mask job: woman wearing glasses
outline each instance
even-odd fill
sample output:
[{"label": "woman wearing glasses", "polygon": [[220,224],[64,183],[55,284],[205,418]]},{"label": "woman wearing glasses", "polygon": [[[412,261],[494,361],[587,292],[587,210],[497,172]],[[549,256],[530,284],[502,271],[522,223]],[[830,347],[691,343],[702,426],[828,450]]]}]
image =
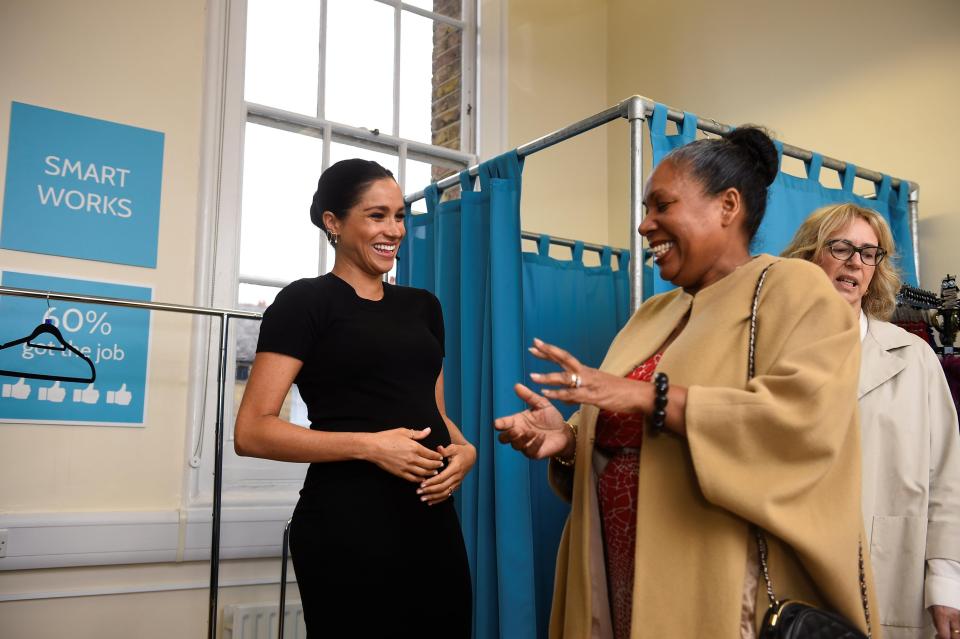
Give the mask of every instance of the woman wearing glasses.
[{"label": "woman wearing glasses", "polygon": [[890,230],[881,216],[872,210],[849,204],[820,208],[806,220],[783,255],[809,260],[821,266],[838,292],[859,314],[862,346],[859,397],[863,459],[863,511],[878,595],[879,618],[886,639],[918,639],[932,636],[923,609],[928,608],[938,639],[960,638],[960,440],[957,417],[939,361],[931,348],[920,338],[884,320],[892,314],[900,281],[890,258],[895,250]]}]

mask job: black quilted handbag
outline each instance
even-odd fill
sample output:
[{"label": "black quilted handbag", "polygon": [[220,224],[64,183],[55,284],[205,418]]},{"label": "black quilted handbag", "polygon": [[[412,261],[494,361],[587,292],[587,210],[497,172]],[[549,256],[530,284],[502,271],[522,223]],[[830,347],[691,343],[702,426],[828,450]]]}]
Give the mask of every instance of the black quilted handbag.
[{"label": "black quilted handbag", "polygon": [[783,600],[767,609],[758,639],[864,639],[865,635],[853,626],[844,618],[836,614],[799,601]]},{"label": "black quilted handbag", "polygon": [[[757,544],[761,570],[770,603],[758,634],[758,639],[870,639],[871,623],[866,587],[862,543],[859,549],[859,579],[862,602],[868,634],[864,634],[848,620],[840,615],[803,602],[788,599],[778,600],[775,595],[769,575],[766,540],[761,530],[754,526],[753,530]],[[759,276],[753,300],[750,324],[748,362],[748,381],[753,378],[755,370],[755,344],[758,306],[760,293],[769,265]]]}]

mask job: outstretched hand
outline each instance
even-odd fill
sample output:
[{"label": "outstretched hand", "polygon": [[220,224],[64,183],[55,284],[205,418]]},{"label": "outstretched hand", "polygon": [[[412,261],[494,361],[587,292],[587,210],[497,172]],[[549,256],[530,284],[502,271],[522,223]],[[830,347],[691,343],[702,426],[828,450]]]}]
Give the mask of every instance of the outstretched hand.
[{"label": "outstretched hand", "polygon": [[569,457],[573,455],[576,443],[572,430],[568,427],[559,411],[544,397],[537,394],[522,384],[517,384],[513,387],[517,395],[527,404],[528,408],[521,412],[496,419],[493,426],[501,433],[498,438],[501,443],[508,443],[515,449],[532,459],[541,459],[553,456]]},{"label": "outstretched hand", "polygon": [[611,412],[624,413],[649,412],[653,407],[654,391],[652,384],[620,377],[586,366],[565,350],[534,338],[534,346],[529,349],[535,357],[558,364],[564,371],[546,374],[531,373],[531,379],[541,385],[562,387],[555,389],[544,389],[543,393],[545,397],[573,404],[590,404]]}]

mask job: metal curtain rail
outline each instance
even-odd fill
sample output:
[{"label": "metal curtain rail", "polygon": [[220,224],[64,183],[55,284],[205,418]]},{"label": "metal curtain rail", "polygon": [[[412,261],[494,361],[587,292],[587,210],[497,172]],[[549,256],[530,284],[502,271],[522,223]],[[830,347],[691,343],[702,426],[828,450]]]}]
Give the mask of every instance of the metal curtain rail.
[{"label": "metal curtain rail", "polygon": [[217,413],[215,425],[215,459],[212,516],[211,555],[208,618],[208,639],[214,639],[216,635],[219,579],[222,477],[223,469],[223,437],[225,385],[226,380],[228,327],[230,319],[245,319],[260,320],[263,314],[253,312],[158,302],[148,302],[118,298],[73,294],[0,286],[0,295],[10,295],[35,298],[107,305],[186,314],[220,317],[219,356],[217,395]]},{"label": "metal curtain rail", "polygon": [[[620,118],[628,119],[630,126],[630,179],[631,183],[630,204],[631,227],[636,230],[642,217],[643,154],[642,145],[642,123],[653,114],[655,101],[639,95],[634,95],[605,110],[518,147],[516,152],[522,158]],[[631,256],[632,308],[636,310],[642,297],[642,258],[641,243],[638,233],[631,232]],[[898,189],[903,181],[910,187],[909,202],[910,222],[916,271],[919,278],[918,213],[919,185],[915,182],[891,178],[891,186]],[[697,128],[707,133],[724,136],[736,128],[710,119],[698,118]],[[813,152],[790,144],[783,144],[783,155],[806,161],[812,160]],[[883,179],[883,173],[856,166],[855,176],[877,183]],[[838,171],[846,170],[848,163],[828,156],[822,156],[823,166]],[[441,191],[459,184],[458,173],[436,182],[437,188]],[[667,106],[667,119],[680,124],[684,118],[683,111]],[[409,203],[425,198],[422,190],[406,196],[405,201]],[[479,164],[467,168],[469,175],[478,176]]]},{"label": "metal curtain rail", "polygon": [[[521,231],[521,238],[527,240],[537,241],[545,235],[548,239],[550,244],[572,248],[574,248],[578,241],[570,239],[532,232],[526,231]],[[582,244],[584,250],[593,251],[599,253],[606,249],[610,249],[613,255],[621,255],[626,249],[592,243],[584,242]]]}]

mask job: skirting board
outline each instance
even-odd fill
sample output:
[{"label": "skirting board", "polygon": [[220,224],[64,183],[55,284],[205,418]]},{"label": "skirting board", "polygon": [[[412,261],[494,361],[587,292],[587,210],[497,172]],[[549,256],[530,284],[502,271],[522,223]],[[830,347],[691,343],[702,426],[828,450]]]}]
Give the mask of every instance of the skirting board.
[{"label": "skirting board", "polygon": [[[183,511],[40,513],[0,514],[0,529],[8,530],[6,556],[0,559],[0,570],[9,570],[204,560],[210,558],[211,515],[209,509],[188,509]],[[293,505],[253,507],[225,506],[222,513],[220,555],[223,560],[280,556],[283,528],[293,511]]]}]

